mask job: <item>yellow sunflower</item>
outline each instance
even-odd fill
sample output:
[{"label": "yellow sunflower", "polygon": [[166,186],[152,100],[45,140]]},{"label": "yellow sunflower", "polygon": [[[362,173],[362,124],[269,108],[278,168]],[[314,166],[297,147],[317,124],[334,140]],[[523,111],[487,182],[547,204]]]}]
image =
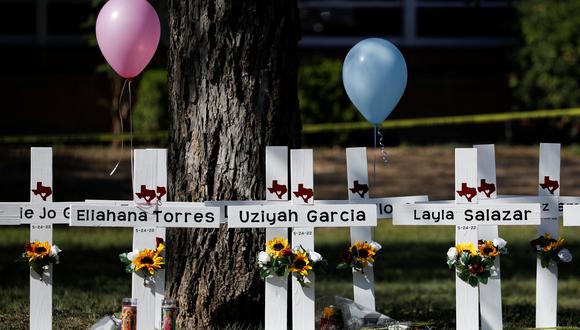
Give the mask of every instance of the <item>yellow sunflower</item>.
[{"label": "yellow sunflower", "polygon": [[279,257],[282,251],[289,248],[289,244],[287,239],[282,237],[276,237],[266,243],[266,252],[276,257]]},{"label": "yellow sunflower", "polygon": [[51,246],[49,242],[45,242],[33,241],[35,242],[25,244],[25,255],[29,262],[41,259],[45,257],[49,256],[51,250]]},{"label": "yellow sunflower", "polygon": [[551,242],[545,247],[542,249],[546,252],[550,251],[559,247],[563,245],[565,239],[561,238],[556,241]]},{"label": "yellow sunflower", "polygon": [[306,252],[303,252],[297,251],[292,262],[289,266],[289,271],[293,273],[297,273],[303,276],[307,276],[309,270],[312,270],[312,266],[310,264],[310,260],[309,260]]},{"label": "yellow sunflower", "polygon": [[144,249],[134,258],[132,262],[135,267],[135,272],[142,270],[146,273],[153,275],[155,274],[155,270],[163,268],[164,262],[163,257],[159,255],[159,253],[155,250],[148,249]]},{"label": "yellow sunflower", "polygon": [[375,249],[367,242],[363,242],[363,243],[357,241],[354,246],[356,247],[358,256],[354,256],[356,260],[366,267],[370,264],[374,263],[374,257],[376,253]]},{"label": "yellow sunflower", "polygon": [[492,241],[486,240],[479,247],[480,253],[482,256],[489,257],[494,257],[500,254],[500,252],[494,245]]},{"label": "yellow sunflower", "polygon": [[463,252],[468,252],[473,256],[475,256],[477,253],[476,249],[471,241],[467,243],[458,243],[456,246],[456,250],[458,254],[462,253]]},{"label": "yellow sunflower", "polygon": [[163,243],[159,243],[161,244],[158,244],[156,250],[157,254],[159,254],[165,249],[165,245]]}]

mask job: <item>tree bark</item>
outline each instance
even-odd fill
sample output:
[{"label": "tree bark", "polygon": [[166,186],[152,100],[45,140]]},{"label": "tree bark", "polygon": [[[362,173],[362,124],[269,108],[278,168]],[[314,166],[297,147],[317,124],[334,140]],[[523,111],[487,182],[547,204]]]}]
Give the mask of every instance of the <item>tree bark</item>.
[{"label": "tree bark", "polygon": [[[177,201],[264,199],[265,147],[269,145],[286,145],[296,148],[299,144],[300,123],[297,95],[297,44],[299,37],[298,10],[296,0],[205,0],[189,1],[169,0],[170,45],[169,50],[169,108],[170,113],[169,186],[170,197]],[[169,295],[177,300],[179,308],[178,326],[187,329],[221,326],[231,323],[259,323],[263,318],[263,285],[258,276],[255,258],[264,241],[263,230],[229,230],[223,225],[219,230],[170,230],[168,234],[168,263],[167,286]]]}]

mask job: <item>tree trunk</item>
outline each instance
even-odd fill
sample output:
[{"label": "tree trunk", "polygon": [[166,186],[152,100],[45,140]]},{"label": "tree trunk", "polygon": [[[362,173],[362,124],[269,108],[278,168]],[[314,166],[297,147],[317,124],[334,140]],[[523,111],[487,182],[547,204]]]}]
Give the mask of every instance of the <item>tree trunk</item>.
[{"label": "tree trunk", "polygon": [[[300,121],[297,96],[297,44],[299,37],[298,12],[296,0],[230,0],[214,1],[206,0],[188,1],[170,0],[169,95],[170,121],[169,172],[170,197],[177,201],[264,199],[265,147],[269,145],[288,145],[296,148],[299,144]],[[229,230],[223,225],[219,230],[170,230],[168,236],[168,295],[176,299],[179,307],[178,324],[181,328],[205,328],[233,323],[259,323],[263,318],[263,285],[258,276],[255,259],[264,242],[263,230]]]}]

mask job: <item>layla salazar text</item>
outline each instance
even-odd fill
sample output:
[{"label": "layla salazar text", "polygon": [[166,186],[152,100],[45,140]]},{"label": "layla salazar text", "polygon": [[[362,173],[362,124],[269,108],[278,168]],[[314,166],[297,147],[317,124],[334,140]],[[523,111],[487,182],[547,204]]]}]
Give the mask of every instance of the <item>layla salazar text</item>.
[{"label": "layla salazar text", "polygon": [[[480,210],[466,209],[464,212],[464,221],[526,221],[531,220],[531,210],[489,210],[491,209]],[[419,221],[424,220],[437,222],[449,220],[452,221],[455,219],[455,213],[451,210],[430,211],[426,210],[422,211],[414,210],[414,219]]]},{"label": "layla salazar text", "polygon": [[[262,210],[258,212],[240,211],[239,214],[239,218],[242,223],[263,223],[268,222],[271,226],[278,222],[298,222],[299,217],[298,212],[291,210],[272,212]],[[342,222],[359,221],[367,221],[365,212],[352,210],[346,211],[325,211],[311,210],[306,213],[306,220],[311,223],[321,222],[322,223]]]}]

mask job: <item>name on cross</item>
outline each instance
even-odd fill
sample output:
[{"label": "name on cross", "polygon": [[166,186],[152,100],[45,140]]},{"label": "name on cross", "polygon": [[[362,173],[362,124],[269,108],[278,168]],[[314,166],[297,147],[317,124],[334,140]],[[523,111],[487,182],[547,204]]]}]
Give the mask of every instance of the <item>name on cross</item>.
[{"label": "name on cross", "polygon": [[70,219],[70,206],[63,209],[57,209],[49,207],[41,206],[43,207],[20,207],[20,219],[22,219],[24,224],[26,220],[33,220],[37,219],[41,220],[50,219],[55,219],[60,216],[66,219]]},{"label": "name on cross", "polygon": [[178,207],[165,206],[161,207],[149,207],[143,208],[135,206],[131,207],[115,206],[94,206],[73,206],[71,222],[76,226],[99,226],[99,224],[109,226],[145,227],[149,226],[156,227],[187,227],[188,225],[198,227],[219,227],[219,208],[215,207],[206,208]]},{"label": "name on cross", "polygon": [[377,221],[377,209],[375,205],[369,204],[351,205],[321,205],[307,206],[303,205],[287,206],[277,206],[273,205],[263,206],[232,206],[229,211],[228,226],[233,228],[256,227],[340,227],[363,226],[375,226]]},{"label": "name on cross", "polygon": [[552,218],[559,217],[563,209],[563,204],[573,203],[577,201],[572,199],[564,201],[559,201],[559,198],[556,196],[505,196],[507,197],[500,196],[499,198],[491,199],[485,199],[479,200],[479,204],[491,204],[514,203],[529,203],[540,204],[541,218]]},{"label": "name on cross", "polygon": [[70,213],[71,205],[76,203],[64,202],[60,202],[56,203],[42,203],[38,204],[26,203],[19,204],[17,207],[18,211],[17,214],[12,214],[14,217],[19,219],[20,223],[25,224],[52,223],[50,224],[58,223],[67,224],[70,220]]},{"label": "name on cross", "polygon": [[466,204],[432,205],[410,204],[408,205],[399,205],[395,206],[394,213],[395,224],[402,224],[425,225],[451,223],[458,224],[462,223],[469,224],[478,224],[487,223],[492,224],[501,222],[502,225],[520,225],[524,223],[530,225],[540,224],[540,208],[538,204],[509,204],[498,205]]}]

